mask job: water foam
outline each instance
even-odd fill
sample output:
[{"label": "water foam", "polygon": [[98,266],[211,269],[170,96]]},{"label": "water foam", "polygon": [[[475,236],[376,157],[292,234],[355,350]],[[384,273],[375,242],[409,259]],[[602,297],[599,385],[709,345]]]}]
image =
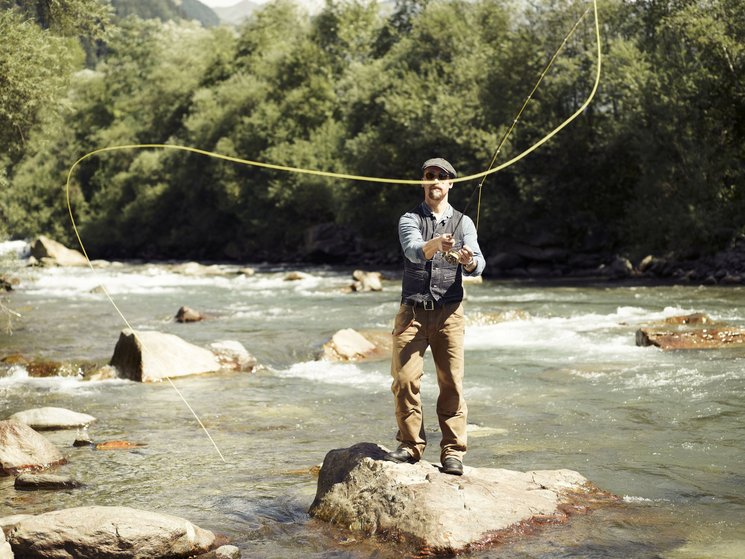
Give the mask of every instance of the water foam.
[{"label": "water foam", "polygon": [[16,258],[23,259],[30,257],[30,246],[28,242],[20,240],[14,241],[6,241],[0,242],[0,256],[4,256],[10,254],[15,254]]},{"label": "water foam", "polygon": [[323,361],[309,361],[292,364],[288,369],[277,371],[277,376],[292,378],[299,378],[329,384],[353,386],[363,386],[381,388],[390,388],[390,378],[388,374],[377,371],[364,371],[357,364],[341,363],[334,363]]},{"label": "water foam", "polygon": [[132,382],[124,379],[90,380],[84,380],[77,377],[69,376],[31,377],[24,366],[17,365],[8,369],[8,375],[0,377],[0,390],[17,392],[21,390],[27,390],[37,397],[40,393],[65,394],[73,394],[76,396],[97,394],[102,385],[122,384]]}]

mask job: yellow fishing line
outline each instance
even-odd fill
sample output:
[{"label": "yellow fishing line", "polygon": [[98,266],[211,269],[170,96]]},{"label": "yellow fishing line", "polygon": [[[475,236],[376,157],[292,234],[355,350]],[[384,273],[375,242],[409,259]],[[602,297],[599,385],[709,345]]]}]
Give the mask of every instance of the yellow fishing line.
[{"label": "yellow fishing line", "polygon": [[[397,178],[390,178],[367,176],[310,169],[256,161],[230,156],[193,147],[170,144],[150,143],[152,144],[128,144],[99,148],[80,157],[69,169],[66,184],[66,195],[67,207],[73,229],[84,256],[90,269],[95,271],[81,237],[73,214],[70,196],[70,185],[74,171],[81,162],[96,155],[108,152],[136,149],[159,149],[185,151],[244,165],[291,173],[312,175],[344,180],[403,185],[421,185],[428,181]],[[594,84],[588,97],[576,111],[542,138],[525,150],[511,159],[495,167],[490,166],[483,172],[452,179],[452,183],[465,182],[485,177],[498,172],[516,163],[550,140],[555,135],[583,113],[594,97],[600,82],[602,55],[597,0],[592,0],[597,56]],[[194,417],[212,444],[222,460],[227,462],[217,445],[197,414],[172,381],[167,375],[166,378]],[[126,325],[134,334],[144,351],[148,350],[106,289],[101,286],[104,293]],[[492,166],[496,157],[497,150],[492,161]],[[537,83],[531,94],[537,89]],[[514,128],[515,120],[510,129]],[[479,193],[479,207],[481,198]]]},{"label": "yellow fishing line", "polygon": [[[501,139],[494,153],[487,170],[492,169],[504,144],[516,126],[521,116],[539,87],[548,71],[551,67],[561,51],[587,14],[592,8],[588,7],[578,19],[570,30],[565,36],[563,40],[550,59],[540,74],[538,79],[514,118],[510,126]],[[480,211],[482,195],[482,189],[488,176],[484,175],[477,187],[478,192],[477,212],[475,226],[478,231],[480,217]],[[596,81],[600,78],[598,73]]]}]

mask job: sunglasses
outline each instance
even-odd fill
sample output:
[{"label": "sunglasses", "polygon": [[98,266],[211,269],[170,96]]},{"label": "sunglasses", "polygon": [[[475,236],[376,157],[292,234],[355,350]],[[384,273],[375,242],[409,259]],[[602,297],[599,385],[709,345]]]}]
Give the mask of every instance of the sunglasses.
[{"label": "sunglasses", "polygon": [[437,174],[430,172],[426,172],[423,177],[428,181],[432,181],[436,179],[440,181],[445,181],[450,179],[450,175],[446,172],[442,171]]}]

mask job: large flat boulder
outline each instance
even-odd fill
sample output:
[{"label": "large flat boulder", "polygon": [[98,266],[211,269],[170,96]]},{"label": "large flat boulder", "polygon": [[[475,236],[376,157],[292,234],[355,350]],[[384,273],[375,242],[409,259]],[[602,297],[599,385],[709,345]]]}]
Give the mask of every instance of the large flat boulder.
[{"label": "large flat boulder", "polygon": [[0,475],[16,474],[23,471],[41,470],[53,465],[65,463],[66,459],[53,443],[27,425],[13,420],[0,421]]},{"label": "large flat boulder", "polygon": [[68,409],[56,407],[43,407],[41,408],[35,408],[18,412],[10,416],[10,419],[23,423],[37,430],[69,429],[87,426],[97,419],[93,416],[87,414],[73,411]]},{"label": "large flat boulder", "polygon": [[654,328],[639,328],[636,333],[636,346],[655,346],[665,350],[700,349],[718,349],[740,347],[745,347],[745,329],[736,327],[724,327],[722,328],[706,328],[687,330],[677,330]]},{"label": "large flat boulder", "polygon": [[151,559],[188,557],[208,551],[215,541],[215,536],[211,531],[200,528],[183,518],[125,507],[87,506],[54,511],[22,519],[9,531],[8,540],[16,556],[28,559],[64,559],[76,557],[85,558],[111,559],[146,558]]},{"label": "large flat boulder", "polygon": [[611,500],[611,496],[594,489],[580,473],[569,470],[519,472],[502,469],[476,468],[465,466],[464,476],[454,476],[442,473],[437,465],[424,461],[413,464],[398,464],[381,460],[387,450],[373,443],[359,443],[349,448],[333,450],[327,454],[320,472],[316,497],[309,510],[311,516],[357,531],[399,541],[406,541],[429,553],[448,554],[463,552],[474,546],[486,545],[500,539],[500,535],[516,533],[518,527],[566,519],[571,510],[585,510],[591,495]]},{"label": "large flat boulder", "polygon": [[663,321],[645,325],[636,331],[635,340],[637,346],[654,346],[666,350],[713,349],[740,347],[745,347],[745,328],[715,322],[707,314],[698,312],[692,314],[668,317]]},{"label": "large flat boulder", "polygon": [[121,333],[109,364],[117,369],[121,377],[142,382],[156,382],[168,378],[219,371],[224,366],[213,352],[190,343],[175,335],[152,331],[135,331],[125,328]]}]

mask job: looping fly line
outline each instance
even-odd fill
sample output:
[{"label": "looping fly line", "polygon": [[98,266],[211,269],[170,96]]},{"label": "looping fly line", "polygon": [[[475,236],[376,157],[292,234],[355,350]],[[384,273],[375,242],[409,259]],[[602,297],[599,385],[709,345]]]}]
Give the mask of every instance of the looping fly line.
[{"label": "looping fly line", "polygon": [[[169,144],[133,144],[103,147],[90,152],[79,158],[69,169],[66,184],[66,198],[69,215],[74,232],[89,268],[94,269],[81,237],[74,216],[70,196],[70,185],[74,171],[80,163],[89,158],[102,153],[134,149],[157,149],[185,151],[244,165],[290,173],[312,175],[344,180],[403,185],[420,185],[432,181],[366,176],[295,167],[256,161],[225,155],[192,147]],[[595,37],[597,46],[597,58],[594,84],[588,97],[576,111],[541,139],[513,158],[497,166],[493,166],[501,144],[497,149],[488,170],[474,174],[452,179],[452,183],[472,181],[498,172],[516,163],[540,147],[583,113],[594,97],[599,85],[602,60],[597,0],[592,0],[594,16]],[[225,458],[210,434],[195,411],[169,377],[165,377],[189,410],[212,444],[222,460],[226,462]],[[149,351],[105,288],[101,286],[106,296],[126,325],[138,339],[143,351]],[[576,24],[567,36],[571,35],[576,27]],[[508,134],[514,127],[515,121],[509,130]],[[484,184],[482,179],[479,189]]]}]

